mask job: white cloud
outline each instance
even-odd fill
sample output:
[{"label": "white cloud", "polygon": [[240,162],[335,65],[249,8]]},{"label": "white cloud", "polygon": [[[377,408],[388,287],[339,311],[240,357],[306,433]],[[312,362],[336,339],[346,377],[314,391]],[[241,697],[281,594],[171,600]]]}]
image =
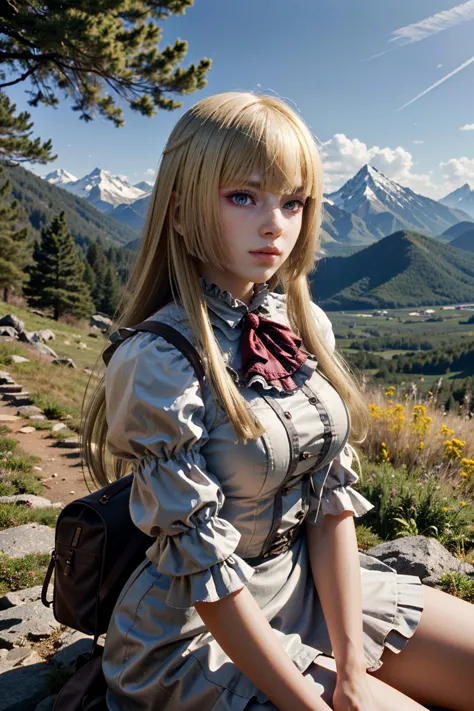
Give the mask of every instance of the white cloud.
[{"label": "white cloud", "polygon": [[415,140],[417,139],[413,140],[413,144],[420,145],[424,144],[424,140]]},{"label": "white cloud", "polygon": [[465,124],[465,125],[460,127],[459,130],[462,131],[473,131],[474,129],[474,124]]},{"label": "white cloud", "polygon": [[452,185],[451,191],[454,190],[467,182],[474,186],[474,160],[466,157],[459,158],[453,158],[445,162],[440,162],[440,167],[443,172],[443,178]]},{"label": "white cloud", "polygon": [[400,45],[421,41],[433,35],[446,30],[470,20],[474,19],[474,0],[470,0],[452,8],[435,14],[420,21],[400,28],[392,32],[392,38],[388,41],[396,42]]},{"label": "white cloud", "polygon": [[438,64],[436,68],[438,68],[438,69],[443,67],[443,64]]},{"label": "white cloud", "polygon": [[144,171],[144,173],[147,175],[151,177],[154,177],[156,173],[156,172],[153,168],[149,168]]}]

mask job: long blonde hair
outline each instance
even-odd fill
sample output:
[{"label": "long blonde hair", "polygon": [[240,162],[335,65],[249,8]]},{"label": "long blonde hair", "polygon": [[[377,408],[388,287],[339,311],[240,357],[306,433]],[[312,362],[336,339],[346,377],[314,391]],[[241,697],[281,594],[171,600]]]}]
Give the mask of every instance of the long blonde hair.
[{"label": "long blonde hair", "polygon": [[[352,437],[360,439],[366,428],[366,408],[356,384],[340,356],[331,355],[315,324],[307,275],[314,269],[322,220],[323,172],[320,154],[310,130],[296,112],[278,98],[246,92],[227,92],[208,97],[195,104],[180,118],[170,135],[162,156],[138,256],[115,321],[118,327],[130,327],[146,319],[179,294],[204,363],[209,382],[241,441],[258,438],[265,431],[244,400],[226,369],[219,346],[213,332],[199,279],[198,262],[210,263],[224,269],[227,260],[220,222],[217,197],[219,187],[245,184],[258,164],[263,190],[289,194],[295,189],[294,178],[300,169],[307,200],[303,212],[301,232],[290,256],[270,281],[270,290],[279,285],[287,297],[288,316],[291,327],[302,339],[306,349],[317,357],[321,371],[331,382],[346,403],[350,412]],[[107,431],[104,378],[102,377],[89,402],[82,429],[84,459],[94,480],[101,485],[107,484],[106,439]],[[114,457],[115,479],[125,474],[127,462]],[[177,218],[173,198],[176,193],[178,197]]]}]

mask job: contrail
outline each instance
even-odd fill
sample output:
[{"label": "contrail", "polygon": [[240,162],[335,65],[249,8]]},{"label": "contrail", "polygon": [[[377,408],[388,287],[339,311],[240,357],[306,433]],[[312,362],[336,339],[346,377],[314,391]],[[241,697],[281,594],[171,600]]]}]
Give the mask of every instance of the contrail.
[{"label": "contrail", "polygon": [[474,56],[442,78],[433,84],[421,93],[411,100],[400,107],[397,111],[401,110],[413,103],[446,81],[450,78],[458,73],[474,62]]},{"label": "contrail", "polygon": [[393,37],[388,42],[398,42],[402,41],[403,45],[419,41],[467,21],[474,19],[474,0],[468,0],[467,2],[436,14],[417,22],[398,29],[392,32]]}]

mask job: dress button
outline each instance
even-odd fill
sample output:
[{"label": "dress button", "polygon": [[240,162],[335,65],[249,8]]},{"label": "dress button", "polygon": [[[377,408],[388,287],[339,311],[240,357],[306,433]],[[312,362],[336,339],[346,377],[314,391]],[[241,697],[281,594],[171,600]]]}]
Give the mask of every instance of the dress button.
[{"label": "dress button", "polygon": [[303,519],[305,515],[303,511],[300,511],[296,513],[296,519],[301,520]]},{"label": "dress button", "polygon": [[311,452],[306,451],[301,454],[301,459],[306,460],[313,456]]},{"label": "dress button", "polygon": [[282,495],[285,496],[289,494],[291,490],[291,488],[289,487],[284,487],[282,490]]},{"label": "dress button", "polygon": [[314,405],[318,402],[317,401],[316,397],[313,396],[309,398],[309,403]]},{"label": "dress button", "polygon": [[290,419],[292,418],[292,416],[291,412],[287,411],[285,411],[284,414],[285,418]]}]

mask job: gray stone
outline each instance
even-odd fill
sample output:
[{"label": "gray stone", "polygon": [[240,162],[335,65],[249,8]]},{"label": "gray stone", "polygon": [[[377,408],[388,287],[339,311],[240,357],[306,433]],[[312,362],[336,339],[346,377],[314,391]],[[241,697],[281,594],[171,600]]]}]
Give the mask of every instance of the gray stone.
[{"label": "gray stone", "polygon": [[10,608],[0,611],[0,645],[4,647],[10,648],[16,645],[24,644],[25,640],[38,640],[47,637],[55,630],[60,627],[60,623],[55,620],[52,609],[45,607],[40,600],[38,600]]},{"label": "gray stone", "polygon": [[20,341],[29,344],[38,343],[40,340],[39,336],[37,331],[30,332],[30,331],[23,330],[19,332],[18,337]]},{"label": "gray stone", "polygon": [[39,699],[43,699],[51,692],[51,670],[45,662],[41,662],[22,667],[15,668],[5,673],[0,675],[0,711],[34,711],[37,706]]},{"label": "gray stone", "polygon": [[367,554],[375,557],[396,570],[400,574],[416,575],[423,579],[429,576],[436,576],[440,577],[446,572],[460,572],[474,576],[474,566],[464,563],[449,553],[436,539],[422,536],[410,536],[383,543],[367,550]]},{"label": "gray stone", "polygon": [[57,694],[46,697],[34,710],[35,711],[53,711],[54,704],[57,698]]},{"label": "gray stone", "polygon": [[0,549],[7,555],[12,558],[20,558],[30,553],[46,554],[51,552],[54,547],[54,530],[48,526],[32,523],[0,531]]},{"label": "gray stone", "polygon": [[47,419],[45,415],[32,415],[28,417],[29,420],[34,421],[42,421]]},{"label": "gray stone", "polygon": [[11,356],[11,359],[13,363],[18,364],[29,362],[30,362],[29,359],[26,358],[15,354]]},{"label": "gray stone", "polygon": [[59,422],[60,423],[56,423],[52,426],[51,431],[55,432],[60,431],[66,429],[68,429],[67,425],[65,423]]},{"label": "gray stone", "polygon": [[12,591],[8,593],[0,599],[0,610],[5,610],[16,606],[20,606],[27,603],[37,601],[41,599],[42,585],[40,585],[16,591]]},{"label": "gray stone", "polygon": [[15,382],[11,375],[6,371],[4,371],[0,370],[0,384],[14,384]]},{"label": "gray stone", "polygon": [[20,398],[27,397],[31,394],[27,391],[22,390],[18,392],[4,392],[2,395],[2,399],[5,401],[11,402],[15,402],[17,398]]},{"label": "gray stone", "polygon": [[39,331],[38,330],[38,335],[43,342],[46,342],[50,340],[55,340],[56,338],[55,334],[49,329],[43,329]]},{"label": "gray stone", "polygon": [[39,415],[44,414],[41,408],[33,405],[29,405],[27,406],[23,406],[19,407],[17,411],[17,415],[21,416],[26,418],[32,415]]},{"label": "gray stone", "polygon": [[13,415],[8,415],[0,414],[0,422],[15,422],[22,418],[17,417],[19,416]]},{"label": "gray stone", "polygon": [[0,326],[10,327],[9,326],[13,327],[16,331],[21,332],[24,328],[24,322],[17,317],[12,314],[8,314],[0,319]]},{"label": "gray stone", "polygon": [[58,365],[63,365],[72,368],[77,368],[77,367],[72,359],[64,357],[65,358],[57,358],[52,361],[53,364]]},{"label": "gray stone", "polygon": [[11,384],[6,384],[0,385],[0,393],[4,394],[21,392],[23,390],[23,386],[16,383],[9,383]]},{"label": "gray stone", "polygon": [[41,317],[43,317],[46,315],[41,310],[31,309],[30,308],[30,313],[37,315]]},{"label": "gray stone", "polygon": [[23,667],[43,662],[43,659],[38,654],[38,653],[27,646],[10,649],[7,654],[0,663],[0,674],[4,673],[16,667]]},{"label": "gray stone", "polygon": [[17,394],[12,403],[18,407],[23,406],[31,405],[32,403],[30,395],[30,393],[26,391]]},{"label": "gray stone", "polygon": [[84,634],[78,631],[68,631],[63,634],[59,640],[58,652],[50,658],[50,663],[54,666],[74,670],[77,659],[80,655],[89,653],[92,647],[93,637]]},{"label": "gray stone", "polygon": [[3,336],[8,336],[15,339],[18,335],[17,331],[12,327],[4,326],[0,328],[0,335]]},{"label": "gray stone", "polygon": [[79,437],[70,437],[63,440],[57,440],[56,445],[57,447],[64,448],[68,448],[70,449],[79,447],[80,443],[80,441]]},{"label": "gray stone", "polygon": [[38,342],[32,344],[36,350],[40,353],[44,355],[50,356],[53,358],[57,359],[59,357],[58,356],[54,350],[48,346],[47,347],[44,343]]},{"label": "gray stone", "polygon": [[90,324],[91,327],[96,327],[102,330],[108,330],[112,324],[112,319],[109,318],[100,314],[96,314],[92,316],[91,315]]},{"label": "gray stone", "polygon": [[25,426],[21,428],[17,431],[23,434],[30,434],[36,431],[34,427],[30,426]]},{"label": "gray stone", "polygon": [[0,504],[11,503],[22,505],[22,504],[34,509],[41,508],[62,508],[63,504],[59,502],[52,502],[46,498],[34,495],[24,494],[18,494],[20,495],[6,496],[0,496]]}]

